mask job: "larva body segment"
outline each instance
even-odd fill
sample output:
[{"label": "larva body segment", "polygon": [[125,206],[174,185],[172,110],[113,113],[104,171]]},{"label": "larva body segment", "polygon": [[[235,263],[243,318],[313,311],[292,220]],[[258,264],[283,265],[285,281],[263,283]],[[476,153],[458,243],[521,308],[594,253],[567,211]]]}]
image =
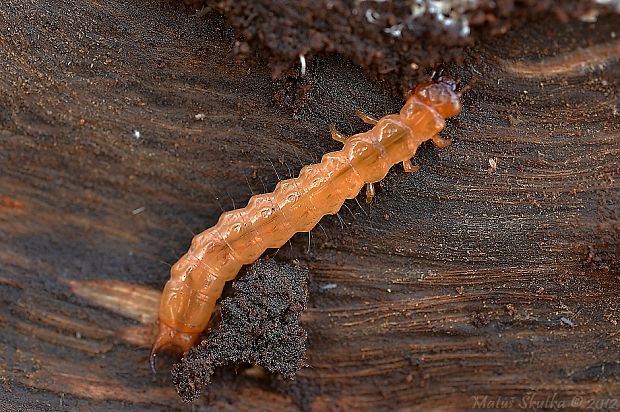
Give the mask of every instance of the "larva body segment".
[{"label": "larva body segment", "polygon": [[460,98],[452,81],[440,80],[419,85],[399,113],[381,118],[371,130],[349,137],[341,150],[325,154],[319,164],[304,166],[297,178],[280,181],[272,193],[253,196],[246,207],[223,213],[215,226],[194,237],[190,249],[171,269],[171,277],[164,289],[160,304],[159,323],[161,329],[151,352],[151,366],[159,349],[165,346],[174,346],[186,351],[194,345],[200,334],[207,326],[214,308],[226,281],[234,279],[243,265],[252,263],[270,248],[279,248],[297,232],[309,232],[324,215],[337,213],[346,199],[355,198],[364,184],[380,181],[394,164],[407,161],[413,156],[421,143],[434,137],[444,128],[445,118],[460,113]]}]

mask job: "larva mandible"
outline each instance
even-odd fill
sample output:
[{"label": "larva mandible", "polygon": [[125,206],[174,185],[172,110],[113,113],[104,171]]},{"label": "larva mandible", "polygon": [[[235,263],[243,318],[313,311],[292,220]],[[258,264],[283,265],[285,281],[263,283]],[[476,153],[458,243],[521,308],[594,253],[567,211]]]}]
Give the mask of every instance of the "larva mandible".
[{"label": "larva mandible", "polygon": [[[234,279],[243,265],[252,263],[270,248],[279,248],[297,232],[309,232],[324,215],[337,213],[345,200],[356,197],[364,183],[370,185],[383,179],[393,165],[402,162],[406,172],[412,170],[410,160],[423,142],[431,139],[437,147],[446,147],[450,142],[437,135],[445,126],[445,118],[457,115],[461,109],[460,97],[463,91],[457,93],[455,82],[442,78],[435,82],[429,82],[418,85],[398,114],[389,115],[377,120],[359,113],[363,120],[374,125],[371,130],[347,138],[332,128],[332,137],[344,143],[342,150],[325,154],[320,163],[303,167],[297,178],[280,181],[273,192],[253,196],[245,208],[228,211],[221,215],[216,225],[194,237],[189,250],[171,269],[171,278],[166,283],[160,303],[159,320],[159,332],[150,354],[150,365],[154,369],[154,358],[161,348],[171,346],[186,351],[190,349],[207,326],[216,303],[222,292],[225,282]],[[367,195],[373,195],[369,185]]]}]

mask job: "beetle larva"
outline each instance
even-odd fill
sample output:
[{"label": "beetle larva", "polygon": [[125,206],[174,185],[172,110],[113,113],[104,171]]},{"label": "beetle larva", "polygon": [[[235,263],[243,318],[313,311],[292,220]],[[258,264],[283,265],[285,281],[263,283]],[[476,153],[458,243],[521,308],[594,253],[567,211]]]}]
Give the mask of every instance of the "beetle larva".
[{"label": "beetle larva", "polygon": [[[406,171],[412,171],[410,159],[424,141],[431,139],[437,147],[446,147],[450,142],[437,135],[445,126],[445,119],[456,115],[461,111],[460,95],[454,82],[447,79],[419,84],[398,114],[385,116],[379,120],[360,114],[363,120],[374,125],[371,130],[346,138],[332,128],[332,137],[344,142],[342,150],[325,154],[319,164],[304,166],[297,178],[280,181],[272,193],[253,196],[246,207],[222,213],[216,225],[194,237],[189,250],[171,269],[171,276],[164,289],[160,304],[159,321],[159,333],[151,351],[150,362],[153,369],[155,356],[161,348],[171,346],[187,351],[195,344],[200,334],[207,326],[216,303],[222,292],[225,282],[234,279],[243,265],[252,263],[270,248],[279,248],[297,232],[309,232],[324,215],[337,213],[345,200],[356,197],[364,183],[370,185],[383,179],[393,165],[402,162]],[[368,187],[367,196],[374,192]]]}]

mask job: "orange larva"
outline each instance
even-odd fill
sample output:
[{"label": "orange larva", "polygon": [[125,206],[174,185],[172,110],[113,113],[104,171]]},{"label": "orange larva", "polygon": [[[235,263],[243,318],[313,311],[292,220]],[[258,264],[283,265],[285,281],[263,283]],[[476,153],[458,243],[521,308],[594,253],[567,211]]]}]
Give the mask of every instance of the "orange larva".
[{"label": "orange larva", "polygon": [[[444,78],[436,82],[429,82],[418,85],[398,114],[386,116],[378,120],[362,114],[362,120],[375,125],[371,130],[347,138],[332,129],[332,137],[345,143],[341,150],[325,154],[319,164],[304,166],[297,178],[280,181],[273,192],[252,197],[245,208],[222,213],[216,225],[194,237],[189,250],[171,269],[171,277],[164,289],[160,304],[159,319],[159,332],[151,352],[150,361],[153,368],[155,356],[161,348],[171,346],[187,351],[195,344],[200,334],[207,326],[216,303],[222,292],[225,282],[234,279],[243,265],[252,263],[270,248],[279,248],[297,232],[310,232],[324,215],[337,213],[345,200],[356,197],[364,183],[370,185],[383,179],[393,165],[402,162],[407,172],[412,170],[410,159],[424,141],[431,139],[436,146],[445,147],[450,143],[437,135],[445,126],[445,119],[456,115],[461,111],[460,93],[456,91],[455,83]],[[367,196],[372,196],[373,190],[368,186]]]}]

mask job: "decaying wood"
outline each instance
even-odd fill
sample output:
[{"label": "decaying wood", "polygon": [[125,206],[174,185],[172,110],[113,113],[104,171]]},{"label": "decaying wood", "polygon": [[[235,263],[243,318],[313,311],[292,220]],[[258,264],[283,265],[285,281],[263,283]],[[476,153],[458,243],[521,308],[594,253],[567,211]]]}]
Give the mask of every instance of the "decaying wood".
[{"label": "decaying wood", "polygon": [[[465,96],[463,113],[445,132],[455,143],[444,152],[425,145],[416,159],[422,170],[411,176],[396,169],[387,176],[372,207],[349,202],[339,217],[325,218],[313,236],[309,254],[305,236],[296,237],[275,259],[304,261],[311,273],[310,308],[303,317],[308,333],[308,366],[292,384],[258,374],[225,370],[215,377],[209,395],[197,404],[223,409],[441,409],[485,408],[495,401],[575,401],[620,402],[620,271],[620,137],[618,17],[606,17],[594,24],[570,23],[554,26],[542,22],[475,48],[464,67],[448,69],[449,74],[473,80],[473,89]],[[259,62],[235,62],[231,57],[232,37],[216,17],[189,17],[152,2],[86,2],[81,5],[29,0],[0,5],[2,75],[0,79],[0,400],[1,408],[153,410],[182,407],[164,366],[154,378],[147,367],[148,345],[152,342],[159,291],[168,277],[169,266],[187,247],[193,233],[212,225],[223,210],[245,203],[252,193],[274,188],[278,174],[286,176],[338,146],[327,137],[329,122],[350,133],[365,128],[352,114],[356,108],[379,116],[399,108],[403,100],[385,95],[349,64],[332,57],[316,63],[298,88],[288,82],[272,83],[269,67]]]}]

